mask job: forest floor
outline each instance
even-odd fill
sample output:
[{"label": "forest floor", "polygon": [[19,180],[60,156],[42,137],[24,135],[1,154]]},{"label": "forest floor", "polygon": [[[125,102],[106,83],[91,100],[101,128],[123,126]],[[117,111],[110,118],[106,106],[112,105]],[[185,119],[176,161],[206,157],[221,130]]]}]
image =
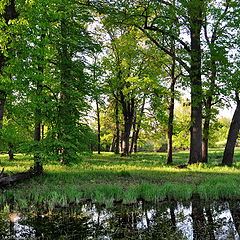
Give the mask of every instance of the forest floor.
[{"label": "forest floor", "polygon": [[[0,196],[0,204],[13,201],[21,208],[31,205],[35,205],[45,203],[48,207],[65,206],[71,203],[80,203],[84,200],[90,199],[95,202],[111,205],[115,201],[123,201],[123,203],[132,203],[141,198],[148,200],[160,201],[165,199],[184,200],[190,199],[194,194],[198,194],[203,200],[222,199],[240,199],[240,148],[237,148],[235,154],[235,163],[232,167],[222,166],[220,164],[223,153],[223,149],[210,149],[209,164],[190,165],[185,168],[177,168],[177,166],[187,163],[189,153],[187,151],[174,153],[174,164],[170,166],[166,165],[166,153],[138,153],[128,157],[123,157],[109,153],[103,153],[99,155],[96,153],[83,155],[80,163],[69,166],[65,166],[57,164],[45,164],[43,175],[23,182],[6,190],[3,190]],[[27,156],[17,154],[14,161],[9,161],[6,155],[0,155],[0,167],[5,168],[5,172],[18,172],[27,170],[34,162]]]}]

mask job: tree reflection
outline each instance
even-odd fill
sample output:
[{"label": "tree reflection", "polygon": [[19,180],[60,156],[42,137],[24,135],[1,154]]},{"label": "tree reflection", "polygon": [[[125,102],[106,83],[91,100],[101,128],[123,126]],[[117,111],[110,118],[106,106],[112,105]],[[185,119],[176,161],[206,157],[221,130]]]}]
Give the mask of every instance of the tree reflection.
[{"label": "tree reflection", "polygon": [[239,236],[240,231],[239,226],[240,228],[240,211],[239,204],[237,207],[236,203],[230,202],[229,203],[229,207],[232,217],[235,228]]},{"label": "tree reflection", "polygon": [[204,216],[204,213],[202,204],[200,204],[200,198],[196,197],[195,196],[192,202],[192,216],[191,214],[193,225],[193,239],[196,240],[204,240],[209,239],[208,237],[206,224],[206,220]]},{"label": "tree reflection", "polygon": [[[24,239],[147,239],[176,239],[213,240],[221,238],[226,240],[230,235],[234,237],[236,233],[231,230],[234,228],[239,231],[240,221],[240,210],[239,206],[230,202],[229,205],[225,203],[206,203],[202,204],[198,198],[194,198],[192,202],[188,202],[183,204],[175,202],[163,202],[155,204],[140,202],[136,205],[132,206],[119,205],[112,208],[104,208],[95,204],[84,205],[80,207],[75,207],[63,209],[56,209],[51,212],[38,211],[34,214],[28,214],[17,222],[10,221],[8,212],[1,214],[0,223],[0,233],[1,239],[16,239],[16,236],[24,236]],[[191,211],[191,218],[188,216]],[[235,228],[233,226],[234,221]]]}]

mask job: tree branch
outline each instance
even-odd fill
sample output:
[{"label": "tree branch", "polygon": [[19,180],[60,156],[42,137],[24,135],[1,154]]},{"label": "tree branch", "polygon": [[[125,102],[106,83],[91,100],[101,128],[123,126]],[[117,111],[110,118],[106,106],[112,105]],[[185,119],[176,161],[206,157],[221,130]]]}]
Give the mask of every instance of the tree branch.
[{"label": "tree branch", "polygon": [[153,38],[146,30],[139,26],[135,26],[139,29],[156,45],[159,49],[163,51],[167,54],[173,58],[175,58],[179,63],[179,64],[183,66],[188,73],[190,71],[190,67],[182,60],[173,53],[161,45],[160,45],[158,41],[154,38]]}]

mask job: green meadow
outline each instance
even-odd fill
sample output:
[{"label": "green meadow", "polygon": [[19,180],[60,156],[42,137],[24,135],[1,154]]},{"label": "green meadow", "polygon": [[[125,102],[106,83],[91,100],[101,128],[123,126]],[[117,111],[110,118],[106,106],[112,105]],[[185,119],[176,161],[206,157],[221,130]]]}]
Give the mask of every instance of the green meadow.
[{"label": "green meadow", "polygon": [[[63,207],[72,204],[78,204],[91,199],[93,202],[110,206],[115,202],[122,202],[125,204],[134,204],[137,199],[144,199],[150,201],[177,200],[187,200],[192,198],[196,193],[202,200],[227,199],[240,199],[240,148],[236,148],[235,157],[235,163],[232,167],[222,166],[220,165],[223,149],[210,149],[210,162],[207,164],[189,165],[184,168],[176,167],[186,163],[188,158],[188,152],[180,152],[174,153],[174,164],[170,166],[165,164],[166,160],[166,153],[137,153],[125,158],[109,153],[103,153],[99,155],[97,153],[82,155],[82,160],[77,164],[69,166],[57,164],[48,164],[44,165],[44,174],[3,190],[0,199],[0,204],[8,204],[12,203],[19,208],[29,208],[43,205],[50,209],[58,206]],[[14,161],[9,161],[7,155],[1,155],[0,160],[0,165],[7,173],[25,171],[33,164],[33,160],[28,156],[20,155],[16,155]]]}]

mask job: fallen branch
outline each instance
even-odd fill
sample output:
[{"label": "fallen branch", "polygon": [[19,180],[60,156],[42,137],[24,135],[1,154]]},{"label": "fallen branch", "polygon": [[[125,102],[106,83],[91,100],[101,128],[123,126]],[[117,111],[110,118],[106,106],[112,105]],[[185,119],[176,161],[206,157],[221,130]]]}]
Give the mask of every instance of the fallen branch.
[{"label": "fallen branch", "polygon": [[41,175],[43,171],[42,167],[36,166],[34,168],[32,167],[27,171],[26,172],[22,172],[16,173],[9,175],[5,173],[4,172],[4,167],[2,170],[0,174],[0,188],[4,189],[5,188],[10,186],[16,183],[18,183],[26,179],[29,179],[33,177]]}]

